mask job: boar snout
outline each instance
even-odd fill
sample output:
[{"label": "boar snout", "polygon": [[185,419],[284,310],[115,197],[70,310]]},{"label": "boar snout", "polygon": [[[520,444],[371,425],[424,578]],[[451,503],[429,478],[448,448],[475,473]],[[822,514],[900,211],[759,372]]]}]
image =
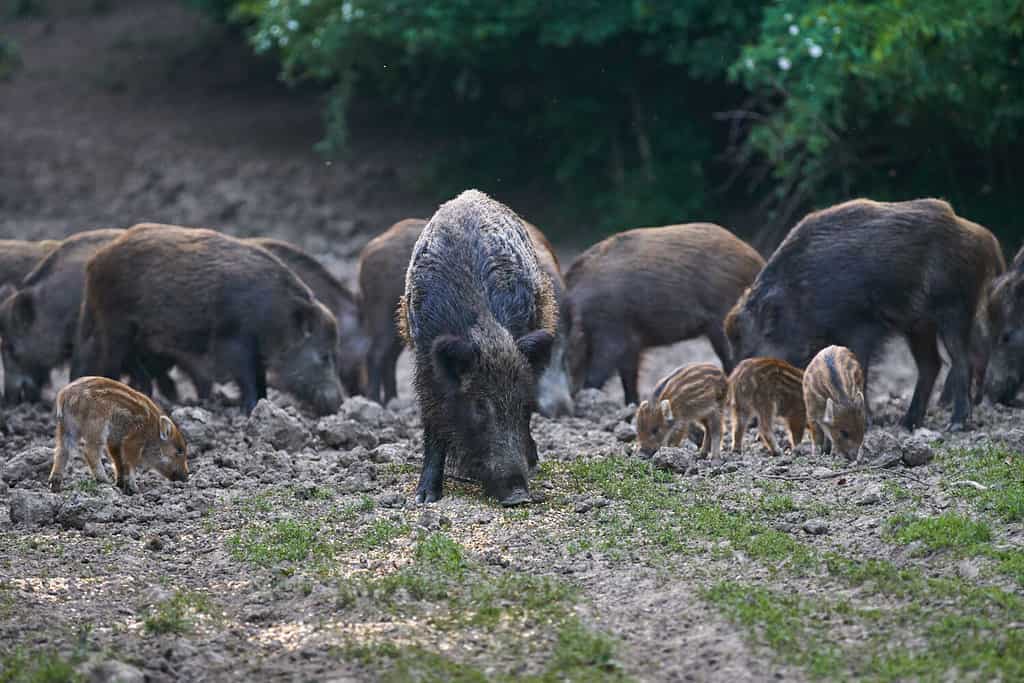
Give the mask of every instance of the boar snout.
[{"label": "boar snout", "polygon": [[325,384],[317,394],[312,402],[314,409],[318,416],[323,416],[333,414],[337,411],[343,400],[343,394],[340,382],[334,381]]},{"label": "boar snout", "polygon": [[531,495],[525,477],[510,477],[503,480],[495,482],[489,487],[491,495],[498,499],[501,504],[506,507],[511,507],[526,504],[532,501]]}]

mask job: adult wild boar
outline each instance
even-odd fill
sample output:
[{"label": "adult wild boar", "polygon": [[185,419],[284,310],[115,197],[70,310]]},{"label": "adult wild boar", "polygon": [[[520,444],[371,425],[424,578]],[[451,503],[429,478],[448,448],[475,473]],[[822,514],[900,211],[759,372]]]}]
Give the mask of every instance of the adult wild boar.
[{"label": "adult wild boar", "polygon": [[337,360],[339,375],[343,386],[349,395],[362,394],[365,389],[365,360],[370,341],[362,330],[359,308],[355,296],[318,261],[309,254],[290,243],[268,238],[254,238],[243,241],[263,247],[283,262],[311,289],[316,298],[334,314],[337,321],[339,342]]},{"label": "adult wild boar", "polygon": [[41,260],[22,280],[17,290],[0,303],[0,335],[4,368],[5,400],[10,403],[22,401],[37,401],[49,378],[50,370],[70,360],[80,304],[86,262],[100,249],[125,231],[115,229],[103,229],[78,233],[62,241]]},{"label": "adult wild boar", "polygon": [[409,264],[399,316],[402,335],[415,353],[415,383],[424,429],[424,462],[416,496],[417,502],[432,502],[441,498],[446,459],[450,459],[456,473],[482,480],[486,491],[507,506],[529,501],[528,473],[537,463],[537,450],[530,432],[530,417],[535,401],[536,379],[547,364],[557,325],[557,308],[549,276],[543,271],[523,222],[512,210],[477,190],[468,190],[439,208],[418,238]]},{"label": "adult wild boar", "polygon": [[[370,241],[360,255],[359,279],[364,321],[372,341],[367,358],[368,396],[384,403],[397,395],[395,366],[403,347],[395,322],[395,310],[403,291],[405,274],[414,245],[427,222],[419,219],[404,219]],[[560,311],[558,333],[552,346],[550,361],[537,382],[537,409],[545,417],[556,417],[571,413],[573,408],[566,346],[569,319],[565,289],[558,261],[551,244],[539,229],[524,221],[541,267],[551,279],[554,295]]]},{"label": "adult wild boar", "polygon": [[1024,246],[1017,253],[1009,269],[992,283],[986,297],[983,317],[987,324],[988,337],[991,342],[991,352],[984,383],[985,393],[991,401],[1011,405],[1016,404],[1016,397],[1024,381]]},{"label": "adult wild boar", "polygon": [[886,204],[859,198],[806,216],[790,231],[753,284],[730,313],[725,326],[737,359],[759,356],[780,358],[798,367],[805,367],[818,350],[831,345],[847,346],[862,363],[865,379],[874,357],[888,336],[905,335],[918,368],[917,385],[903,424],[911,429],[921,424],[941,364],[936,335],[941,338],[950,356],[954,403],[951,426],[962,429],[970,417],[967,356],[973,318],[990,270],[986,244],[956,217],[948,203],[932,198]]},{"label": "adult wild boar", "polygon": [[0,239],[0,301],[5,299],[16,290],[25,276],[34,268],[36,264],[57,247],[61,242],[53,240],[35,241],[12,240]]},{"label": "adult wild boar", "polygon": [[337,326],[334,317],[298,277],[265,249],[210,230],[140,223],[101,250],[89,261],[71,378],[90,374],[116,378],[131,354],[168,359],[199,383],[205,380],[233,380],[238,383],[245,412],[251,412],[269,384],[309,402],[320,415],[335,411],[342,397],[336,366]]},{"label": "adult wild boar", "polygon": [[728,375],[734,364],[721,324],[729,309],[762,268],[765,260],[750,246],[720,226],[707,222],[638,229],[618,233],[589,248],[575,260],[566,273],[572,330],[569,344],[574,385],[600,389],[614,372],[618,372],[627,404],[636,403],[639,366],[642,352],[649,347],[669,344],[703,335],[707,337]]}]

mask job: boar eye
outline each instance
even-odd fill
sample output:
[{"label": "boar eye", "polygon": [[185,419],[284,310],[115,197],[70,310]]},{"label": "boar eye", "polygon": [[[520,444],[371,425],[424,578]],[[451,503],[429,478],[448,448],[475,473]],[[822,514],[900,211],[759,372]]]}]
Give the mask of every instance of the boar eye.
[{"label": "boar eye", "polygon": [[840,430],[840,434],[841,438],[845,439],[849,439],[849,434],[847,430]]}]

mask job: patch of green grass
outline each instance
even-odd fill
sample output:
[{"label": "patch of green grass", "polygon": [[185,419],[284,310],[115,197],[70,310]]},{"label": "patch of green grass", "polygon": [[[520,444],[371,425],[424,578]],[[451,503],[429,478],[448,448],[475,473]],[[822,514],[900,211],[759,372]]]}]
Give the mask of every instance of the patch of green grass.
[{"label": "patch of green grass", "polygon": [[[899,501],[908,500],[916,496],[911,491],[898,482],[893,480],[885,480],[882,484],[882,490],[885,495],[895,501]],[[920,496],[915,497],[920,499]]]},{"label": "patch of green grass", "polygon": [[957,549],[968,554],[976,554],[980,545],[989,542],[992,536],[991,531],[986,523],[951,512],[934,517],[917,518],[906,515],[899,515],[890,519],[888,523],[893,540],[904,545],[920,541],[924,550],[928,552],[949,549]]},{"label": "patch of green grass", "polygon": [[348,504],[339,510],[336,510],[333,517],[339,521],[347,522],[356,519],[361,515],[373,511],[376,506],[375,500],[363,493],[358,502]]},{"label": "patch of green grass", "polygon": [[380,472],[385,475],[402,476],[406,476],[418,474],[420,470],[420,467],[414,464],[404,463],[386,463],[380,467]]},{"label": "patch of green grass", "polygon": [[999,446],[990,445],[983,447],[968,449],[951,449],[942,456],[942,461],[947,470],[946,479],[948,484],[960,480],[976,481],[987,488],[983,492],[968,486],[957,486],[949,488],[952,494],[972,501],[977,509],[994,514],[1005,522],[1024,522],[1024,455]]},{"label": "patch of green grass", "polygon": [[605,635],[588,630],[578,619],[570,619],[562,627],[558,635],[558,642],[551,660],[544,674],[539,678],[543,681],[623,681],[627,679],[615,657],[615,643]]},{"label": "patch of green grass", "polygon": [[274,491],[262,491],[250,496],[241,496],[232,500],[232,504],[242,512],[250,515],[257,513],[268,513],[274,510]]},{"label": "patch of green grass", "polygon": [[462,578],[468,568],[468,564],[465,558],[462,546],[446,535],[441,533],[433,533],[417,545],[414,556],[418,562],[427,563],[435,567],[444,575],[456,579]]},{"label": "patch of green grass", "polygon": [[183,633],[190,632],[194,626],[194,618],[196,614],[211,614],[212,610],[208,598],[201,594],[178,591],[173,597],[155,604],[147,610],[143,620],[143,627],[146,632],[152,635],[161,635],[171,633]]},{"label": "patch of green grass", "polygon": [[87,478],[78,481],[75,486],[75,489],[83,493],[91,495],[95,495],[99,493],[99,482],[92,478]]},{"label": "patch of green grass", "polygon": [[0,683],[75,683],[84,682],[85,678],[76,672],[75,668],[82,658],[77,655],[67,658],[52,650],[32,650],[16,649],[13,653],[5,655],[0,659]]},{"label": "patch of green grass", "polygon": [[764,497],[760,500],[757,507],[762,512],[769,515],[778,515],[794,511],[797,509],[792,497],[788,495],[772,495]]},{"label": "patch of green grass", "polygon": [[308,560],[324,561],[333,557],[335,550],[333,544],[323,538],[318,520],[284,518],[265,522],[257,522],[247,526],[228,538],[228,546],[233,557],[260,566],[268,567],[283,562],[300,562]]},{"label": "patch of green grass", "polygon": [[373,521],[366,530],[353,540],[352,545],[357,548],[369,550],[386,546],[395,540],[410,533],[410,528],[408,524],[381,518]]}]

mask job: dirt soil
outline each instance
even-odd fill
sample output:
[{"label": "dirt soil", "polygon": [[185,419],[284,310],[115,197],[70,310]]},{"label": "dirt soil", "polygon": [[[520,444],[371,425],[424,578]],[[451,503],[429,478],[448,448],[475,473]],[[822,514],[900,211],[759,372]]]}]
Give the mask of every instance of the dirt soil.
[{"label": "dirt soil", "polygon": [[[1011,679],[1024,674],[1023,435],[1017,411],[986,405],[977,408],[972,432],[944,433],[949,411],[930,410],[924,429],[909,435],[895,426],[908,401],[915,372],[905,349],[897,345],[871,375],[874,421],[859,466],[810,453],[808,442],[776,459],[749,435],[745,452],[715,463],[695,459],[696,448],[664,449],[647,461],[634,456],[632,418],[616,383],[578,396],[577,416],[559,421],[533,418],[542,465],[533,483],[534,505],[504,510],[472,484],[450,481],[439,504],[414,505],[422,442],[405,357],[400,364],[400,398],[384,409],[359,397],[348,399],[337,415],[315,420],[275,391],[246,418],[225,391],[209,402],[170,407],[190,442],[192,476],[177,484],[146,472],[134,497],[92,482],[82,461],[74,461],[59,496],[46,490],[55,427],[48,404],[0,409],[0,680],[490,680],[598,680]],[[321,131],[318,95],[283,90],[239,44],[176,2],[80,2],[78,15],[17,20],[0,27],[19,41],[25,65],[12,81],[0,84],[0,237],[57,238],[83,229],[159,221],[290,239],[318,255],[333,272],[351,283],[357,252],[370,237],[402,217],[427,216],[442,199],[416,193],[416,168],[427,158],[421,141],[363,126],[347,160],[327,164],[311,150]],[[643,367],[642,391],[678,363],[716,360],[703,340],[651,351]]]}]

